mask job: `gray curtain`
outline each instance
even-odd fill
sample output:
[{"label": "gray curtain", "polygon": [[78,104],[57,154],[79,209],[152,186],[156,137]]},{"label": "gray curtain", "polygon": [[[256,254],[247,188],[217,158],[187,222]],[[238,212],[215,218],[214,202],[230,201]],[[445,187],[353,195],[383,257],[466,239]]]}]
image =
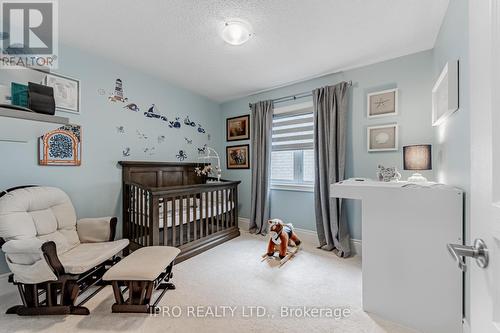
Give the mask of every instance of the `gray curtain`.
[{"label": "gray curtain", "polygon": [[251,150],[252,154],[251,159],[252,180],[251,193],[251,203],[250,232],[265,235],[267,231],[267,221],[270,217],[270,203],[269,192],[272,137],[273,101],[263,101],[252,104],[251,109],[252,116],[251,129],[252,134],[251,141],[252,145]]},{"label": "gray curtain", "polygon": [[315,173],[315,208],[317,232],[321,248],[328,251],[337,250],[337,255],[341,257],[348,257],[350,253],[350,238],[345,211],[342,205],[342,200],[330,197],[330,185],[344,179],[345,173],[346,132],[347,118],[347,94],[349,86],[345,81],[334,86],[323,87],[313,91],[314,117]]}]

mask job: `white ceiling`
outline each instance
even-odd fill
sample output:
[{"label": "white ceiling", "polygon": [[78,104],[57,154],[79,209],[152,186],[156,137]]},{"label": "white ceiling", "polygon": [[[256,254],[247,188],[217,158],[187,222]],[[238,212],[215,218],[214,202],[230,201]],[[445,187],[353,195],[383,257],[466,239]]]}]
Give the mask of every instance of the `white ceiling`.
[{"label": "white ceiling", "polygon": [[[225,101],[282,85],[356,66],[377,62],[432,48],[448,4],[447,0],[142,0],[59,0],[61,42],[93,53],[159,77],[218,101]],[[247,20],[253,27],[255,36],[242,46],[231,46],[222,41],[219,34],[225,20],[236,18]]]}]

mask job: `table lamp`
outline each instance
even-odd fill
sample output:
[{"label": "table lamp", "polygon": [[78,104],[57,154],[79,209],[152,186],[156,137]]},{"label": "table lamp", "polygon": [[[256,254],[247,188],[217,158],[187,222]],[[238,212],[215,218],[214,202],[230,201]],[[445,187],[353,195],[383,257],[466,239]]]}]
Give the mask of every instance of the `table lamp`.
[{"label": "table lamp", "polygon": [[[423,170],[432,170],[432,160],[431,145],[426,144],[424,145],[414,145],[404,146],[403,148],[404,170],[420,171]],[[415,173],[410,177],[408,178],[408,182],[416,183],[427,182],[427,179],[419,173]]]}]

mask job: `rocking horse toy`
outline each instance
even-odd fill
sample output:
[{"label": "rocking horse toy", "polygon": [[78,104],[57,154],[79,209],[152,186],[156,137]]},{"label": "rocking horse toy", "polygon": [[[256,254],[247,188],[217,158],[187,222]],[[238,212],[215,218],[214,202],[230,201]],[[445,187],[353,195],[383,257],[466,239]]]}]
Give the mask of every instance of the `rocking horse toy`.
[{"label": "rocking horse toy", "polygon": [[301,242],[295,233],[292,224],[284,224],[282,220],[278,219],[272,219],[268,221],[269,226],[270,238],[268,243],[267,252],[262,255],[262,261],[276,258],[274,257],[275,252],[277,249],[280,261],[279,268],[283,265],[296,254],[299,249]]}]

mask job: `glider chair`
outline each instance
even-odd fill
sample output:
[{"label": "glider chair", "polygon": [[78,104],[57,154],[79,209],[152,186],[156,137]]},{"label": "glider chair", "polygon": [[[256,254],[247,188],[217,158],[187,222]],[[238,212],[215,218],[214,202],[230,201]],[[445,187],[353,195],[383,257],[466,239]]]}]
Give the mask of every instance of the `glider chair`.
[{"label": "glider chair", "polygon": [[[128,246],[129,240],[123,239],[114,241],[117,218],[91,218],[77,220],[75,210],[67,194],[58,188],[50,187],[27,186],[11,189],[0,193],[0,245],[5,255],[7,263],[12,273],[8,281],[17,286],[23,305],[14,306],[7,310],[7,314],[30,315],[72,314],[87,315],[90,311],[82,305],[106,286],[101,276],[120,259],[116,256]],[[91,286],[97,286],[95,291],[82,294]],[[79,304],[75,303],[80,294],[84,298]]]}]

